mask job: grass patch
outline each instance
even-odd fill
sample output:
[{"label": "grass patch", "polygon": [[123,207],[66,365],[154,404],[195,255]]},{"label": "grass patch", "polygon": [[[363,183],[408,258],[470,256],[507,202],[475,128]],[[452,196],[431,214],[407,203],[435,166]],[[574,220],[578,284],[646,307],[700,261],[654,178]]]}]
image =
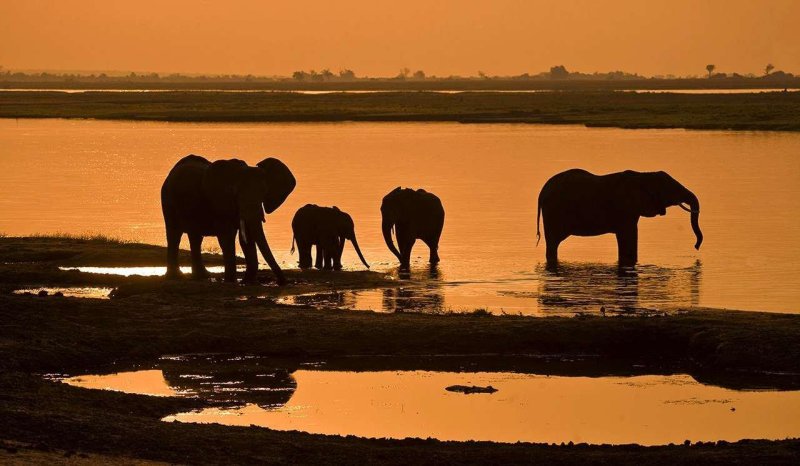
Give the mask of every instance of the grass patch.
[{"label": "grass patch", "polygon": [[79,118],[203,122],[292,122],[387,121],[490,123],[578,124],[594,127],[720,129],[736,130],[800,131],[800,92],[768,92],[749,94],[672,94],[589,91],[530,93],[477,92],[449,94],[426,92],[383,92],[367,94],[308,94],[263,92],[243,93],[173,91],[149,93],[143,92],[86,93],[0,91],[0,118]]}]

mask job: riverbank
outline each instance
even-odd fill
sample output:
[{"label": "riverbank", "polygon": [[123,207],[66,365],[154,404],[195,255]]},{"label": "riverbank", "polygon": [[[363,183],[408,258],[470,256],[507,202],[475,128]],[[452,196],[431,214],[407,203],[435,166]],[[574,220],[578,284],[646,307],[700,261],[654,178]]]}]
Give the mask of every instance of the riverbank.
[{"label": "riverbank", "polygon": [[[724,442],[665,447],[461,443],[426,440],[369,440],[273,431],[267,429],[164,423],[158,420],[167,414],[202,406],[201,400],[157,398],[84,390],[41,379],[43,373],[114,372],[145,364],[165,354],[217,352],[260,355],[308,361],[327,360],[331,367],[351,370],[386,369],[419,369],[460,370],[466,365],[488,371],[509,369],[542,373],[587,375],[686,372],[701,381],[731,387],[800,388],[800,315],[685,309],[663,317],[613,317],[538,318],[476,314],[459,315],[385,314],[282,306],[267,298],[284,294],[326,289],[397,286],[396,281],[374,272],[288,272],[289,287],[277,288],[269,271],[261,272],[262,285],[250,287],[184,280],[168,282],[159,277],[127,277],[66,271],[58,267],[80,265],[160,266],[163,248],[98,238],[5,238],[0,238],[0,316],[4,330],[0,339],[0,428],[0,459],[5,461],[26,455],[51,459],[69,454],[173,462],[326,462],[451,463],[556,461],[569,462],[666,463],[696,461],[711,463],[793,463],[800,452],[799,440]],[[96,286],[101,282],[119,290],[110,300],[10,294],[14,288],[65,285]]]},{"label": "riverbank", "polygon": [[512,123],[537,124],[578,124],[593,127],[643,128],[676,128],[717,130],[800,131],[800,92],[770,92],[747,94],[687,94],[614,92],[608,91],[523,93],[505,92],[438,93],[430,92],[403,92],[304,94],[288,92],[195,92],[187,91],[149,92],[91,92],[73,93],[49,91],[35,92],[0,91],[0,118],[83,118],[125,120],[203,122],[339,122],[344,121],[411,122]]}]

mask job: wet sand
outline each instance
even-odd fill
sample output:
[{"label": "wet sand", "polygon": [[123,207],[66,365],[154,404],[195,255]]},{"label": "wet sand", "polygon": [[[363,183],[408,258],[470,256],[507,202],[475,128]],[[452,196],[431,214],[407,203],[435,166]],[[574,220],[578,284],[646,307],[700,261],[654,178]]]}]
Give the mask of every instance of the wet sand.
[{"label": "wet sand", "polygon": [[[501,445],[489,443],[455,443],[426,440],[367,440],[248,428],[160,423],[159,419],[171,413],[203,407],[200,400],[148,397],[82,390],[42,379],[41,374],[110,372],[130,369],[166,354],[213,353],[255,354],[301,360],[328,359],[334,367],[398,369],[458,368],[471,363],[476,370],[501,370],[514,364],[547,366],[542,357],[585,359],[583,364],[551,364],[552,373],[670,373],[678,370],[727,387],[800,387],[800,315],[678,308],[668,317],[616,317],[536,318],[513,316],[462,315],[384,314],[280,306],[267,299],[238,299],[253,294],[251,288],[272,296],[339,288],[393,286],[393,282],[374,272],[289,272],[290,286],[281,290],[273,285],[270,271],[262,271],[263,286],[249,287],[185,280],[167,282],[159,277],[125,277],[58,270],[61,265],[160,265],[163,248],[97,239],[39,238],[0,238],[0,315],[4,330],[0,342],[0,440],[25,444],[12,454],[4,442],[0,459],[12,458],[21,451],[52,458],[70,451],[161,461],[188,462],[324,461],[328,463],[376,462],[409,463],[517,462],[538,460],[640,462],[670,463],[676,461],[793,463],[800,448],[799,440],[722,442],[684,447]],[[13,295],[13,289],[71,285],[116,287],[111,300],[48,296],[44,297]],[[220,260],[210,255],[209,264]]]}]

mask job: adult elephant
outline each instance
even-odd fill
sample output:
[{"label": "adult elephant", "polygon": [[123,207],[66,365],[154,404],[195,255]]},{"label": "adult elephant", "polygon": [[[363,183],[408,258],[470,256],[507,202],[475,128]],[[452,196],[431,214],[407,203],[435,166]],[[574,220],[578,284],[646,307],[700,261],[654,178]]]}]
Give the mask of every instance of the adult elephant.
[{"label": "adult elephant", "polygon": [[593,236],[611,233],[617,236],[619,266],[634,266],[638,259],[638,222],[641,216],[652,217],[665,214],[668,207],[677,205],[691,213],[691,226],[696,236],[695,248],[699,249],[703,239],[699,224],[700,205],[697,196],[665,172],[645,172],[626,171],[599,176],[581,169],[572,169],[553,176],[547,181],[539,194],[537,216],[537,244],[540,237],[539,223],[541,215],[544,225],[547,266],[556,266],[558,260],[557,251],[561,242],[569,236]]},{"label": "adult elephant", "polygon": [[293,239],[291,252],[294,253],[296,241],[299,252],[299,265],[301,269],[311,268],[311,247],[316,246],[316,258],[314,266],[318,269],[335,270],[342,270],[341,258],[346,239],[350,240],[362,263],[369,269],[368,264],[361,253],[354,230],[354,223],[351,216],[337,207],[323,207],[312,204],[308,204],[298,209],[292,221]]},{"label": "adult elephant", "polygon": [[162,209],[167,233],[167,277],[176,277],[180,275],[178,263],[178,248],[182,236],[185,232],[189,237],[192,261],[192,277],[204,278],[209,275],[203,264],[201,253],[201,244],[204,236],[216,236],[223,254],[225,269],[225,281],[236,282],[236,264],[235,247],[237,231],[246,262],[245,283],[255,283],[258,264],[257,247],[275,275],[278,284],[283,285],[286,280],[270,249],[261,225],[264,220],[264,212],[273,213],[296,187],[296,180],[286,165],[274,158],[265,159],[253,167],[240,160],[221,160],[213,162],[196,155],[189,155],[177,162],[164,181],[161,191]]},{"label": "adult elephant", "polygon": [[[397,187],[383,198],[381,208],[383,237],[390,250],[398,259],[401,265],[401,270],[408,270],[410,266],[410,257],[415,241],[419,239],[426,243],[430,250],[430,261],[432,265],[439,263],[438,246],[443,227],[445,214],[441,201],[437,196],[422,189],[417,190],[406,188]],[[393,228],[397,239],[397,249],[395,246],[392,237]]]}]

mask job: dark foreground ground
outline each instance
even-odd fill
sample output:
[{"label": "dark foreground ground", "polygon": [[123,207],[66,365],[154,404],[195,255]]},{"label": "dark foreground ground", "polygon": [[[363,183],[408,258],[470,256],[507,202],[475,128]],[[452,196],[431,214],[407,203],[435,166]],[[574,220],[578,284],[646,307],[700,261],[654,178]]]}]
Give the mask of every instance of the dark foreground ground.
[{"label": "dark foreground ground", "polygon": [[[507,316],[387,314],[278,306],[268,299],[238,300],[241,296],[283,294],[335,288],[394,286],[394,282],[372,272],[289,272],[290,285],[282,290],[272,285],[270,272],[263,272],[264,285],[251,287],[185,280],[169,283],[159,278],[95,276],[58,270],[57,265],[161,265],[163,248],[93,239],[45,238],[0,238],[0,462],[52,462],[57,461],[114,462],[247,463],[251,462],[336,464],[341,463],[518,463],[527,462],[632,464],[637,463],[798,463],[800,440],[725,442],[661,447],[464,443],[429,440],[372,440],[212,425],[170,424],[159,421],[162,416],[202,405],[202,400],[159,398],[80,389],[41,379],[41,374],[56,372],[73,374],[117,371],[148,363],[165,354],[213,352],[245,353],[301,360],[328,360],[331,366],[353,370],[416,368],[502,370],[512,368],[549,373],[590,375],[687,372],[702,381],[732,387],[800,388],[800,316],[696,309],[664,317],[632,317],[532,318]],[[116,286],[116,298],[109,300],[11,295],[19,287],[74,284]],[[542,355],[589,361],[582,364],[543,364]]]},{"label": "dark foreground ground", "polygon": [[81,93],[0,91],[0,118],[82,118],[132,120],[207,122],[320,122],[361,121],[497,123],[578,124],[594,127],[645,128],[685,128],[690,129],[800,131],[800,92],[768,92],[749,94],[664,94],[599,91],[584,91],[525,93],[480,92],[448,94],[428,92],[386,92],[362,94],[337,93],[313,95],[282,92],[89,92]]}]

